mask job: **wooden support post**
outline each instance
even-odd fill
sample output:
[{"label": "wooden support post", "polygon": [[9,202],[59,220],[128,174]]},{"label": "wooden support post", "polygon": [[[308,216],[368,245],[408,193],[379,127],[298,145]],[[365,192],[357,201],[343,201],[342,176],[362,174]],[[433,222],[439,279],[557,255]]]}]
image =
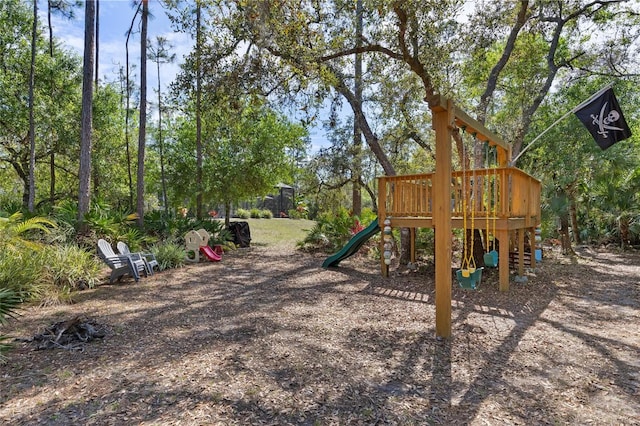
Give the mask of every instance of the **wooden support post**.
[{"label": "wooden support post", "polygon": [[525,248],[524,240],[525,234],[525,230],[526,229],[522,228],[517,230],[518,254],[518,275],[523,277],[524,273],[524,264],[525,252],[524,254]]},{"label": "wooden support post", "polygon": [[531,253],[531,257],[530,266],[532,270],[536,268],[536,262],[537,264],[536,256],[537,244],[535,234],[535,227],[530,227],[532,228],[528,228],[529,238]]},{"label": "wooden support post", "polygon": [[435,239],[435,251],[436,255],[435,276],[436,333],[437,337],[448,338],[451,334],[451,317],[452,283],[451,260],[452,256],[451,237],[451,179],[452,161],[451,126],[453,122],[452,101],[447,101],[446,108],[442,106],[432,107],[433,125],[436,135],[435,157],[436,157],[433,194],[433,225],[436,230]]},{"label": "wooden support post", "polygon": [[385,264],[384,253],[384,222],[387,217],[386,209],[387,195],[387,177],[378,177],[378,224],[380,228],[382,237],[381,236],[379,245],[380,249],[380,256],[381,274],[384,278],[389,276],[389,266]]},{"label": "wooden support post", "polygon": [[508,230],[497,230],[497,237],[499,241],[499,289],[501,292],[505,292],[509,290],[509,251],[510,243],[509,234]]},{"label": "wooden support post", "polygon": [[410,242],[411,247],[410,260],[414,265],[416,262],[416,228],[410,228]]},{"label": "wooden support post", "polygon": [[504,149],[503,148],[498,146],[497,149],[497,160],[499,167],[506,167],[508,164],[509,158],[509,153]]}]

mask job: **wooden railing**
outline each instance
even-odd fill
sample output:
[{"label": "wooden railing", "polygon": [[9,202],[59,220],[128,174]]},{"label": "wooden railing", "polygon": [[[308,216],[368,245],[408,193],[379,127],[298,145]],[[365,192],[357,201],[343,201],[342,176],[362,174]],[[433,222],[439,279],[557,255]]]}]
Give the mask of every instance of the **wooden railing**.
[{"label": "wooden railing", "polygon": [[[453,217],[461,217],[466,208],[468,216],[472,211],[476,218],[492,217],[505,218],[540,216],[541,182],[520,170],[512,167],[505,168],[481,169],[466,172],[458,171],[452,173],[451,184],[451,208]],[[380,211],[385,217],[432,217],[432,205],[433,173],[408,175],[379,177]]]}]

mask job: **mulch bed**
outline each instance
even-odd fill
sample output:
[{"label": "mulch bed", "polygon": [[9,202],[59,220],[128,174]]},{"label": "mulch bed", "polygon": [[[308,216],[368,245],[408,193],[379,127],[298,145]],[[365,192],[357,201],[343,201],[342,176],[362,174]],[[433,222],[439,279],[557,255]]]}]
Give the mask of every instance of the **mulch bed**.
[{"label": "mulch bed", "polygon": [[[561,424],[640,425],[640,255],[583,248],[576,257],[565,258],[546,251],[544,262],[521,283],[512,282],[509,293],[498,292],[498,271],[486,270],[479,290],[453,289],[453,337],[443,341],[435,338],[433,267],[426,262],[414,270],[396,269],[388,279],[380,277],[378,263],[359,255],[342,262],[339,269],[322,270],[322,257],[285,248],[256,247],[226,254],[222,262],[198,264],[144,278],[138,283],[128,281],[81,292],[74,305],[24,309],[20,318],[1,331],[32,342],[18,342],[0,371],[0,423],[57,425],[76,424],[117,425],[123,424],[240,425],[448,424],[497,425]],[[48,335],[55,340],[61,325],[76,320],[91,323],[99,338],[82,343],[82,352],[58,339],[55,350],[34,350],[35,335]]]}]

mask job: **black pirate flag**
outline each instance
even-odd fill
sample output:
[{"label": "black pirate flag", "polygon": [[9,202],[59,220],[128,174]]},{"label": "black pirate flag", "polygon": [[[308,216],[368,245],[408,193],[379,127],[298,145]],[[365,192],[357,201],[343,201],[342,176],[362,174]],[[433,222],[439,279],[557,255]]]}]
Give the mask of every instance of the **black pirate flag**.
[{"label": "black pirate flag", "polygon": [[622,140],[629,138],[632,134],[626,122],[612,88],[610,88],[575,112],[576,115],[589,131],[598,145],[603,150]]}]

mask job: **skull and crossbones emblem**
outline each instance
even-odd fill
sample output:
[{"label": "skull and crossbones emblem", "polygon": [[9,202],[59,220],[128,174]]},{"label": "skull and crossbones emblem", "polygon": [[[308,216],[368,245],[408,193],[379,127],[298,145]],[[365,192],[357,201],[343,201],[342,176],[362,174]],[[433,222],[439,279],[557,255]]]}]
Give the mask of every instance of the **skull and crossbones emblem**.
[{"label": "skull and crossbones emblem", "polygon": [[605,117],[604,113],[608,105],[608,102],[606,102],[601,109],[599,116],[595,114],[590,114],[593,121],[592,124],[596,125],[600,128],[597,133],[604,138],[608,138],[608,130],[614,130],[623,131],[624,129],[610,125],[613,123],[617,122],[620,117],[620,113],[615,110],[611,110]]}]

